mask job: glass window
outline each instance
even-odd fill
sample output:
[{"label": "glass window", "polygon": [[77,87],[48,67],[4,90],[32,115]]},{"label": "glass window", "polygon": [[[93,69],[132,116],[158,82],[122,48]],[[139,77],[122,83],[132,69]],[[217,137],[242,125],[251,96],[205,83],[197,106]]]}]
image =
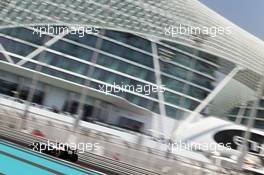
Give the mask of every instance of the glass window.
[{"label": "glass window", "polygon": [[138,67],[122,61],[116,59],[108,56],[107,55],[99,54],[98,56],[97,63],[104,66],[127,74],[130,75],[134,76],[141,79],[155,83],[155,77],[154,72],[147,70],[143,68]]},{"label": "glass window", "polygon": [[264,108],[264,99],[261,99],[259,103],[259,106],[263,108]]},{"label": "glass window", "polygon": [[245,109],[244,116],[245,116],[249,117],[250,115],[251,109]]},{"label": "glass window", "polygon": [[11,60],[12,59],[14,63],[17,63],[22,60],[22,59],[15,57],[11,56]]},{"label": "glass window", "polygon": [[116,40],[124,43],[141,49],[146,51],[151,52],[151,45],[150,41],[147,40],[138,36],[128,33],[121,32],[115,31],[107,30],[105,34],[106,36]]},{"label": "glass window", "polygon": [[86,75],[87,71],[87,70],[89,66],[85,64],[79,62],[53,53],[47,52],[43,52],[36,57],[33,59],[39,60],[47,64],[51,65],[67,70],[74,72],[79,74]]},{"label": "glass window", "polygon": [[[17,62],[21,61],[21,59],[16,57],[10,56],[11,60],[16,64]],[[7,62],[8,62],[8,60],[4,55],[0,53],[0,62],[1,60]]]},{"label": "glass window", "polygon": [[228,119],[231,121],[235,121],[236,119],[236,117],[232,116],[228,116]]},{"label": "glass window", "polygon": [[191,63],[193,60],[192,58],[184,54],[178,52],[174,50],[167,48],[163,46],[158,45],[158,53],[160,57],[160,58],[170,61],[174,61],[172,62],[178,63],[185,66],[190,67]]},{"label": "glass window", "polygon": [[254,127],[260,129],[262,129],[263,131],[264,127],[264,121],[260,120],[256,120],[254,124]]},{"label": "glass window", "polygon": [[93,53],[94,52],[88,49],[84,48],[83,48],[79,46],[65,42],[66,41],[59,40],[61,41],[58,41],[50,47],[50,48],[61,52],[84,60],[90,61]]},{"label": "glass window", "polygon": [[110,77],[110,75],[106,76],[103,75],[107,75],[104,73],[108,73],[107,72],[101,69],[97,68],[95,68],[92,76],[94,78],[102,81],[106,81],[107,77]]},{"label": "glass window", "polygon": [[127,93],[125,92],[119,91],[121,92],[113,93],[116,95],[120,97],[125,98]]},{"label": "glass window", "polygon": [[165,91],[164,94],[165,101],[175,105],[179,105],[178,106],[180,105],[181,96],[177,95],[167,91]]},{"label": "glass window", "polygon": [[230,111],[231,116],[232,115],[238,115],[239,109],[240,108],[236,107],[234,108]]},{"label": "glass window", "polygon": [[104,40],[101,48],[102,50],[112,54],[115,55],[119,56],[138,63],[151,67],[153,67],[153,60],[151,56],[147,55],[142,53],[125,47],[111,42],[109,41]]},{"label": "glass window", "polygon": [[20,43],[9,39],[3,38],[5,37],[0,37],[0,42],[3,46],[5,50],[19,55],[26,56],[30,53],[34,51],[36,48],[29,46],[25,44]]},{"label": "glass window", "polygon": [[191,109],[189,110],[194,110],[199,104],[199,103],[190,99],[186,98],[184,100],[184,108]]},{"label": "glass window", "polygon": [[213,89],[212,82],[214,81],[201,75],[199,75],[195,73],[194,72],[191,79],[191,83],[192,82],[196,84],[209,89]]},{"label": "glass window", "polygon": [[264,110],[258,110],[257,113],[257,118],[264,118]]},{"label": "glass window", "polygon": [[0,85],[1,83],[0,89],[0,93],[3,94],[7,95],[12,96],[14,95],[13,90],[14,92],[17,88],[17,84],[12,82],[7,81],[0,79]]},{"label": "glass window", "polygon": [[152,102],[152,106],[150,110],[158,114],[160,114],[159,105],[160,104],[156,102]]},{"label": "glass window", "polygon": [[173,47],[177,48],[181,50],[189,53],[200,57],[205,59],[206,60],[210,61],[214,63],[217,63],[219,58],[216,56],[206,53],[202,51],[197,50],[193,48],[185,46],[181,44],[174,43],[167,41],[162,41],[162,42],[167,44]]},{"label": "glass window", "polygon": [[72,34],[67,34],[69,35],[65,36],[65,38],[72,40],[78,43],[93,47],[95,47],[96,43],[98,37],[91,35],[87,34],[86,33],[84,37],[80,37],[77,33],[76,35]]},{"label": "glass window", "polygon": [[103,84],[92,81],[91,81],[89,85],[91,87],[97,90],[100,90],[100,87],[104,87],[104,85]]},{"label": "glass window", "polygon": [[200,51],[198,52],[198,56],[204,59],[217,64],[219,60],[219,58],[218,57],[204,52]]},{"label": "glass window", "polygon": [[146,108],[148,107],[148,104],[149,100],[145,99],[146,98],[141,97],[131,94],[127,94],[126,99],[131,102],[139,106]]},{"label": "glass window", "polygon": [[191,61],[192,61],[194,60],[190,57],[186,55],[179,53],[175,53],[175,56],[173,60],[175,62],[189,67],[191,63]]},{"label": "glass window", "polygon": [[24,67],[35,70],[36,68],[36,64],[35,63],[27,62],[26,63],[22,65]]},{"label": "glass window", "polygon": [[166,115],[172,118],[177,119],[181,119],[183,116],[184,112],[180,110],[170,106],[165,105],[167,106],[165,106],[166,110]]},{"label": "glass window", "polygon": [[189,85],[187,89],[188,89],[187,93],[186,94],[199,99],[201,100],[205,99],[209,92],[203,90],[199,88]]},{"label": "glass window", "polygon": [[0,60],[5,61],[6,61],[6,59],[2,53],[0,53]]},{"label": "glass window", "polygon": [[149,104],[149,100],[145,99],[146,98],[139,97],[140,99],[138,105],[143,107],[146,108],[147,108]]},{"label": "glass window", "polygon": [[[152,85],[148,85],[144,83],[134,80],[130,80],[130,83],[127,85],[131,85],[129,86],[133,85],[138,93],[140,93],[147,96],[152,97],[157,99],[158,97],[157,98],[157,93],[152,91]],[[142,89],[142,93],[141,91]]]},{"label": "glass window", "polygon": [[126,93],[125,99],[126,99],[131,102],[135,104],[139,104],[140,98],[138,96],[128,93]]},{"label": "glass window", "polygon": [[129,91],[141,94],[151,96],[149,97],[157,98],[157,93],[151,91],[152,86],[132,79],[130,79],[120,75],[106,71],[96,67],[92,77],[94,78],[105,82],[116,86],[121,86],[121,88],[122,88]]},{"label": "glass window", "polygon": [[128,79],[126,78],[121,76],[107,71],[99,68],[95,68],[92,76],[94,78],[105,82],[113,85],[115,84],[117,85],[121,85],[123,81],[127,81],[124,79]]},{"label": "glass window", "polygon": [[47,41],[53,37],[47,36],[49,35],[45,35],[39,36],[41,35],[35,34],[34,35],[33,30],[31,30],[24,28],[18,27],[20,28],[11,28],[1,29],[0,32],[14,37],[17,38],[21,39],[25,41],[39,45],[42,45]]},{"label": "glass window", "polygon": [[165,76],[161,76],[162,82],[163,85],[167,88],[172,89],[176,91],[181,92],[183,91],[184,83],[181,82],[173,79],[171,78],[169,78]]},{"label": "glass window", "polygon": [[190,47],[185,46],[181,44],[174,43],[167,41],[162,41],[162,42],[171,46],[177,48],[181,50],[189,53],[193,53],[194,51],[194,49]]},{"label": "glass window", "polygon": [[79,84],[83,84],[84,82],[84,80],[83,79],[69,74],[55,70],[50,68],[44,67],[42,67],[41,72],[57,77],[62,79],[74,82]]},{"label": "glass window", "polygon": [[208,64],[197,60],[195,65],[195,69],[203,73],[210,75],[214,77],[214,72],[215,68],[212,66]]},{"label": "glass window", "polygon": [[170,75],[173,75],[180,78],[185,79],[186,79],[188,71],[187,70],[174,65],[169,63],[164,62],[160,60],[160,67],[161,71]]}]

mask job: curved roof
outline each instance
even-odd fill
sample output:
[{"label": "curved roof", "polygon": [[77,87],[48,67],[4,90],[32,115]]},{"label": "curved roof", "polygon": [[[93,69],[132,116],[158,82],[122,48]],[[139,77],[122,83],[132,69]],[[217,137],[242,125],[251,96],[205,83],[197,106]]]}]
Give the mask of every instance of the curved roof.
[{"label": "curved roof", "polygon": [[[21,1],[13,0],[6,0],[0,2],[1,9],[0,14],[0,27],[23,25],[44,24],[74,24],[89,25],[136,33],[148,37],[155,37],[169,40],[189,46],[196,47],[200,49],[226,59],[236,64],[246,68],[246,73],[239,77],[250,86],[253,82],[246,82],[263,73],[264,63],[264,42],[250,34],[208,8],[197,0],[88,0],[44,0],[46,1],[28,0]],[[169,26],[178,26],[180,25],[199,27],[230,27],[232,34],[228,35],[218,35],[214,37],[206,35],[176,35],[172,37],[165,34],[166,30]]]}]

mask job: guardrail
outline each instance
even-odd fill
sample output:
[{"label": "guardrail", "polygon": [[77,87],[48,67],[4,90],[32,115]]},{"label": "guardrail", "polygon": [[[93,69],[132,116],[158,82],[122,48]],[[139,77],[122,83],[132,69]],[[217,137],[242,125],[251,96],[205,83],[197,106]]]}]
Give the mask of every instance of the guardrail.
[{"label": "guardrail", "polygon": [[[96,165],[100,166],[100,168],[107,169],[105,170],[116,172],[114,173],[119,173],[123,175],[132,175],[130,174],[137,175],[161,175],[161,174],[142,168],[127,164],[123,162],[117,161],[112,160],[107,157],[97,155],[92,153],[86,152],[82,154],[79,154],[79,160],[84,163]],[[1,129],[0,135],[4,137],[8,138],[12,140],[16,140],[16,141],[27,145],[33,143],[37,141],[42,142],[47,142],[48,140],[44,138],[35,137],[30,134],[25,133],[14,130],[7,127],[1,126],[0,127],[0,131]]]},{"label": "guardrail", "polygon": [[[128,164],[124,162],[118,161],[116,161],[104,156],[102,156],[88,152],[86,152],[82,154],[79,154],[79,160],[84,163],[94,165],[106,170],[109,171],[124,175],[162,175],[162,173],[155,172],[150,170]],[[0,126],[0,135],[8,138],[25,144],[29,144],[34,142],[36,141],[40,141],[44,142],[48,140],[47,139],[35,137],[30,134],[24,133],[13,129],[8,127],[9,126]],[[214,169],[206,169],[209,167],[199,167],[199,172],[194,173],[190,173],[196,169],[194,165],[190,164],[188,164],[192,167],[189,170],[189,174],[203,174],[206,172],[212,174],[227,174],[222,171],[221,171]],[[185,165],[187,163],[181,162]]]},{"label": "guardrail", "polygon": [[[222,167],[207,163],[195,161],[189,158],[173,155],[172,154],[165,158],[165,152],[153,150],[154,153],[150,153],[144,148],[134,149],[133,147],[125,145],[121,145],[111,140],[109,136],[102,133],[94,133],[80,130],[76,133],[81,137],[85,137],[89,141],[99,141],[106,149],[103,155],[99,155],[92,152],[85,152],[84,154],[80,154],[80,160],[85,163],[90,164],[97,165],[98,167],[124,175],[129,174],[142,175],[146,174],[153,175],[160,175],[162,174],[175,175],[175,173],[190,174],[203,174],[207,173],[214,174],[231,174],[237,172],[231,169],[226,170]],[[20,116],[12,111],[7,111],[1,114],[0,115],[0,135],[5,134],[6,137],[12,138],[26,144],[31,143],[39,139],[29,134],[23,133],[17,129],[19,125]],[[52,130],[56,129],[56,134],[57,132],[69,134],[71,132],[67,125],[60,125],[55,122],[41,120],[30,115],[28,122],[38,129],[43,128],[50,130],[53,135]],[[120,161],[113,160],[111,156],[115,153],[114,148],[118,148],[121,153],[122,160]]]}]

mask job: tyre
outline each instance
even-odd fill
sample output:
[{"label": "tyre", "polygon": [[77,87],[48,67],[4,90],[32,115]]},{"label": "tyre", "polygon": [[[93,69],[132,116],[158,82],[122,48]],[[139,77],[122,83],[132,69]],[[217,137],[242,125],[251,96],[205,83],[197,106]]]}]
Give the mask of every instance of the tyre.
[{"label": "tyre", "polygon": [[68,152],[66,151],[60,151],[60,154],[58,156],[59,158],[64,159],[66,160],[68,157]]},{"label": "tyre", "polygon": [[75,162],[77,162],[78,158],[78,155],[76,154],[72,154],[70,157],[70,161]]}]

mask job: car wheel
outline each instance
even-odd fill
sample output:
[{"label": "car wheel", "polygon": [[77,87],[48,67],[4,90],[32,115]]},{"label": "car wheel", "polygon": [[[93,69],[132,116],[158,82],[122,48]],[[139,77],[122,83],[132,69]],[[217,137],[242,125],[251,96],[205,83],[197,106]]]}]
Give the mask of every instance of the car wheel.
[{"label": "car wheel", "polygon": [[75,162],[77,162],[78,158],[78,155],[76,154],[72,154],[70,158],[70,161]]}]

